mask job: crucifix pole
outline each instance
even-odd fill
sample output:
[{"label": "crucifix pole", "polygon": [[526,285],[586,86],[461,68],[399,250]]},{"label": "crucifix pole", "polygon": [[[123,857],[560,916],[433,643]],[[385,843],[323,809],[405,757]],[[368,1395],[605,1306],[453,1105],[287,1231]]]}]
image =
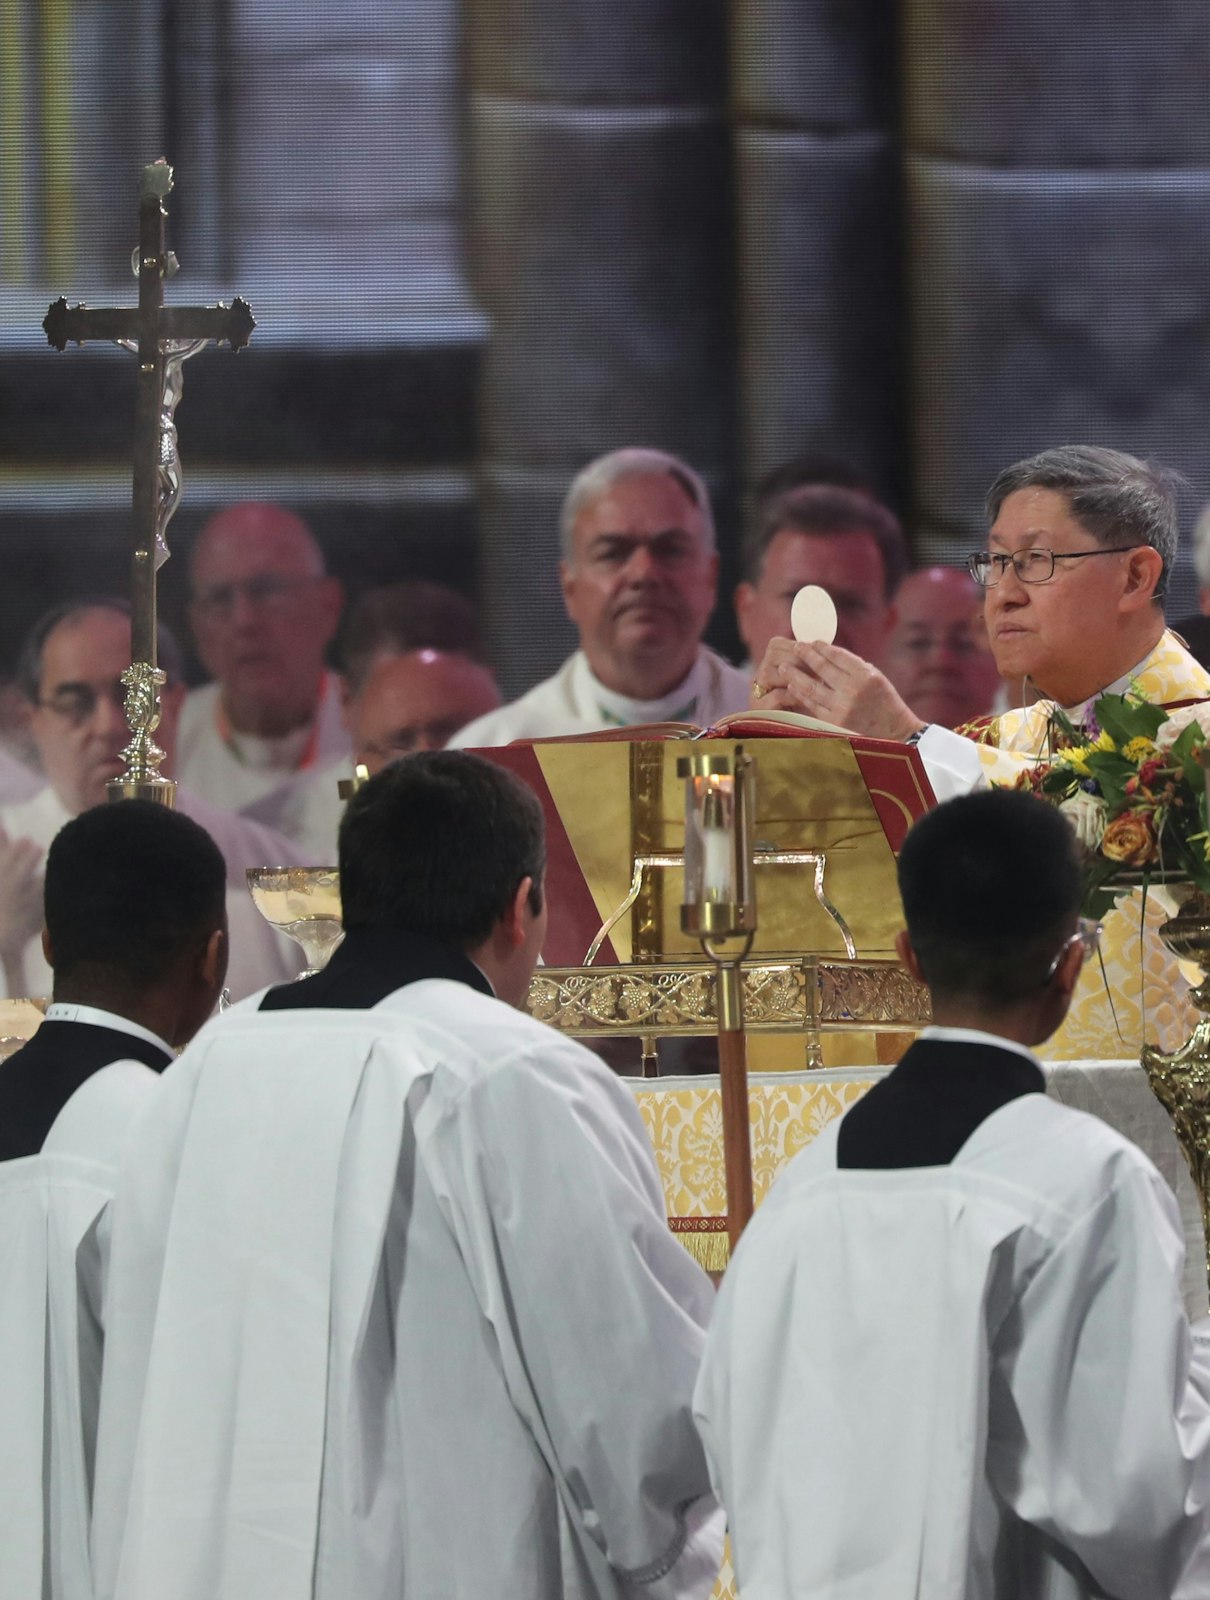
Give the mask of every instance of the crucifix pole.
[{"label": "crucifix pole", "polygon": [[121,677],[127,689],[125,711],[132,738],[122,753],[127,771],[107,784],[109,799],[144,798],[172,806],[176,785],[158,771],[164,754],[152,738],[160,719],[160,688],[166,680],[157,658],[157,572],[169,553],[163,534],[181,496],[181,479],[174,414],[182,390],[182,363],[212,341],[229,343],[234,351],[246,344],[255,325],[249,306],[238,296],[230,306],[165,308],[162,283],[178,269],[176,258],[165,246],[165,198],[172,188],[172,168],[162,159],[144,167],[140,189],[139,244],[134,261],[140,288],[138,309],[69,307],[64,297],[52,304],[43,323],[50,344],[62,352],[67,343],[99,339],[114,341],[138,356],[133,454],[132,509],[133,550],[131,567],[132,661]]},{"label": "crucifix pole", "polygon": [[134,429],[132,500],[134,544],[131,571],[132,627],[132,665],[142,663],[152,667],[157,690],[164,676],[158,668],[156,571],[157,499],[157,458],[147,446],[159,438],[161,401],[164,393],[164,353],[159,324],[163,303],[163,282],[169,268],[165,246],[165,210],[163,202],[171,186],[172,173],[165,162],[144,167],[140,189],[138,265],[139,295],[137,349],[138,364]]}]

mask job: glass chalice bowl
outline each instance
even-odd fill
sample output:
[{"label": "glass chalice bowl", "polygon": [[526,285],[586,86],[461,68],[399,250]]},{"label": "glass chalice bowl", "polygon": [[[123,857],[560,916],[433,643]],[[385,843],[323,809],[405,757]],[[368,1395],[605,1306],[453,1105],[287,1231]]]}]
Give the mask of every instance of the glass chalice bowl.
[{"label": "glass chalice bowl", "polygon": [[299,976],[308,978],[322,969],[343,937],[339,874],[335,867],[257,867],[247,869],[248,888],[254,904],[266,920],[301,946],[307,959],[307,969]]}]

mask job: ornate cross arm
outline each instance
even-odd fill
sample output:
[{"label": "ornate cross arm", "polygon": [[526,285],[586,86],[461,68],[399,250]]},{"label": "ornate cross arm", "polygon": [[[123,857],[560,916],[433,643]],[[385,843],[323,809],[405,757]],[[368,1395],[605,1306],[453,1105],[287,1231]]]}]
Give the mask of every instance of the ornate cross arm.
[{"label": "ornate cross arm", "polygon": [[[221,302],[215,308],[163,307],[158,320],[162,339],[227,343],[234,351],[246,346],[256,325],[249,304],[239,296],[229,306]],[[70,341],[80,345],[89,340],[102,340],[122,343],[132,339],[131,310],[124,308],[89,308],[83,302],[70,307],[65,297],[61,297],[51,305],[43,322],[48,341],[56,350],[63,351]]]}]

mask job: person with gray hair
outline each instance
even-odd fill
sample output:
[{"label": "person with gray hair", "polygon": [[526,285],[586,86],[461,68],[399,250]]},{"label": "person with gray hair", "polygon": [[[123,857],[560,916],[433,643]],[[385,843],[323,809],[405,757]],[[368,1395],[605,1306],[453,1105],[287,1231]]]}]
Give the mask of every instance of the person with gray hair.
[{"label": "person with gray hair", "polygon": [[971,575],[986,592],[985,615],[991,647],[1001,676],[1019,682],[1031,704],[955,731],[928,724],[875,667],[837,646],[773,640],[752,683],[755,705],[801,711],[862,733],[918,745],[939,798],[969,789],[985,777],[1008,778],[1047,755],[1056,707],[1078,722],[1100,694],[1134,688],[1159,704],[1210,696],[1210,676],[1167,628],[1160,600],[1178,547],[1174,481],[1164,469],[1115,450],[1070,444],[1020,461],[999,474],[987,495],[989,538],[967,563]]},{"label": "person with gray hair", "polygon": [[[31,799],[0,807],[0,996],[38,996],[50,993],[51,971],[41,944],[43,866],[49,846],[69,819],[106,801],[106,784],[125,770],[122,752],[129,739],[120,674],[131,662],[130,604],[119,598],[91,596],[53,608],[33,625],[21,654],[20,677],[31,708],[31,730],[47,781]],[[247,894],[245,871],[251,865],[294,865],[302,860],[296,849],[275,831],[213,805],[182,785],[177,794],[176,808],[207,830],[227,864],[227,908],[231,942],[230,987],[236,999],[296,974],[299,965],[294,947],[262,919]],[[173,776],[177,729],[184,692],[179,647],[161,625],[157,653],[168,680],[161,692],[162,718],[155,736],[166,752],[164,771]]]},{"label": "person with gray hair", "polygon": [[717,594],[718,559],[709,495],[699,475],[676,457],[655,449],[625,448],[591,461],[571,482],[560,516],[562,551],[560,578],[566,611],[579,630],[580,646],[556,673],[515,702],[470,723],[450,743],[458,747],[491,747],[517,740],[593,732],[608,728],[669,721],[709,725],[724,715],[745,709],[747,676],[701,643]]}]

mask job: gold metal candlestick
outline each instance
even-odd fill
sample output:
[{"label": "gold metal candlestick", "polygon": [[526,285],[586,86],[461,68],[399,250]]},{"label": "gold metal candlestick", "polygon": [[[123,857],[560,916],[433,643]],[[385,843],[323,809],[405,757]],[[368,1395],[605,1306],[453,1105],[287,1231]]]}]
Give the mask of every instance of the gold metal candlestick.
[{"label": "gold metal candlestick", "polygon": [[[1188,1041],[1176,1051],[1167,1054],[1145,1044],[1140,1059],[1154,1093],[1169,1114],[1199,1194],[1205,1242],[1207,1277],[1210,1283],[1210,895],[1190,883],[1176,890],[1179,901],[1177,914],[1159,927],[1160,940],[1175,957],[1197,964],[1204,980],[1190,991],[1190,1000],[1202,1015]],[[1204,773],[1206,803],[1203,815],[1210,815],[1210,747],[1201,747],[1194,756]]]},{"label": "gold metal candlestick", "polygon": [[1188,1041],[1175,1052],[1166,1053],[1144,1045],[1140,1059],[1152,1089],[1169,1114],[1199,1195],[1206,1243],[1207,1278],[1210,1283],[1210,896],[1189,886],[1176,915],[1158,929],[1162,942],[1177,958],[1198,964],[1204,981],[1190,992],[1190,998],[1202,1015]]},{"label": "gold metal candlestick", "polygon": [[741,964],[749,952],[756,929],[756,913],[753,836],[755,763],[738,744],[732,754],[697,754],[677,759],[677,774],[685,784],[684,897],[681,909],[681,930],[700,939],[704,952],[717,967],[717,1017],[729,1244],[733,1252],[753,1211],[751,1143]]}]

